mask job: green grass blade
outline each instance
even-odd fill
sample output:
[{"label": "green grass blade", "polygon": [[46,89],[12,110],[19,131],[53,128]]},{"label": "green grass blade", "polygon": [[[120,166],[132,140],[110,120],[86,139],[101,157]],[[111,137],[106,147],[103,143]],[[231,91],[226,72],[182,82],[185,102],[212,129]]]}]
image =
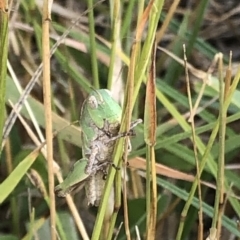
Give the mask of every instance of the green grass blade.
[{"label": "green grass blade", "polygon": [[[0,114],[0,133],[2,137],[3,128],[5,119],[5,100],[6,84],[7,64],[8,44],[8,12],[7,10],[6,12],[4,8],[0,10],[0,59]],[[2,138],[1,136],[0,145],[1,146],[2,144]],[[1,154],[2,148],[0,151],[0,156]],[[3,7],[5,7],[4,5],[3,3]]]},{"label": "green grass blade", "polygon": [[0,204],[5,200],[17,185],[22,178],[27,172],[35,160],[38,155],[39,155],[40,147],[39,147],[36,149],[31,153],[24,159],[19,164],[11,173],[7,178],[7,179],[2,182],[4,183],[1,183],[0,188],[1,195],[0,196]]}]

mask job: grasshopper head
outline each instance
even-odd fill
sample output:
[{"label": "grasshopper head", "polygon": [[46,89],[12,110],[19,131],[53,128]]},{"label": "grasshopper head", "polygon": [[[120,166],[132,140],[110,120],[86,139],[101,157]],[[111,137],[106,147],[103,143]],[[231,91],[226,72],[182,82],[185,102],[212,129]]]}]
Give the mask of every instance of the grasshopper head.
[{"label": "grasshopper head", "polygon": [[109,90],[105,89],[101,89],[97,90],[93,90],[85,101],[82,109],[80,121],[82,126],[86,125],[87,126],[89,125],[89,121],[91,121],[96,126],[99,128],[103,128],[105,120],[107,120],[109,124],[110,123],[119,123],[121,119],[121,115],[122,111],[121,108],[117,102],[112,98],[111,93]]},{"label": "grasshopper head", "polygon": [[88,106],[93,109],[98,109],[96,108],[100,107],[98,106],[103,104],[106,103],[108,97],[112,97],[111,92],[109,90],[105,89],[102,89],[98,90],[93,90],[90,94],[87,101],[88,101]]}]

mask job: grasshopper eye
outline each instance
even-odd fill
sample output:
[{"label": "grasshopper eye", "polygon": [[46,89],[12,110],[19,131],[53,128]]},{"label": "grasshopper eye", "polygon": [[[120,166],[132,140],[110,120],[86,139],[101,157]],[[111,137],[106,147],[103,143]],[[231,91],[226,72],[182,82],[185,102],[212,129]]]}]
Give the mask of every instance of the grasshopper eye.
[{"label": "grasshopper eye", "polygon": [[98,102],[95,96],[90,96],[88,100],[88,104],[90,107],[94,109],[98,108]]}]

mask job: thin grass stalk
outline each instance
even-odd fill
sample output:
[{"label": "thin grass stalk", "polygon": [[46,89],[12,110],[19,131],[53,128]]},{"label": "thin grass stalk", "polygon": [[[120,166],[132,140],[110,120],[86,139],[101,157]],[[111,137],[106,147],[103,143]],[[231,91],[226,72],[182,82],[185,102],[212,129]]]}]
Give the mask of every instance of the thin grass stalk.
[{"label": "thin grass stalk", "polygon": [[[137,56],[139,56],[140,45],[140,41],[137,41],[133,43],[128,73],[125,95],[125,100],[123,108],[123,113],[122,120],[121,131],[126,132],[128,132],[130,127],[131,115],[132,117],[133,103],[132,98],[134,90],[135,69]],[[124,170],[123,191],[123,198],[124,218],[124,222],[126,239],[131,240],[131,238],[129,226],[128,213],[127,194],[126,175],[126,171],[128,147],[128,137],[126,137],[124,147]],[[139,31],[138,25],[137,27],[138,31]],[[137,6],[141,6],[141,4]],[[138,16],[140,15],[141,16],[139,13]]]},{"label": "thin grass stalk", "polygon": [[[181,218],[177,233],[176,240],[181,240],[181,238],[184,226],[186,216],[194,196],[197,186],[197,179],[195,179],[190,190],[188,199],[186,202],[181,214]],[[210,152],[219,130],[219,118],[216,122],[212,132],[209,138],[209,140],[204,153],[201,160],[199,168],[200,172],[200,176],[209,157]],[[240,67],[239,67],[232,84],[229,90],[228,97],[227,95],[226,100],[223,105],[223,111],[227,111],[228,108],[231,102],[231,99],[240,79]]]},{"label": "thin grass stalk", "polygon": [[121,171],[118,171],[116,174],[115,181],[115,185],[114,190],[115,188],[115,194],[114,211],[111,218],[109,227],[108,231],[107,240],[111,240],[113,237],[114,230],[117,217],[119,209],[120,209],[121,203],[121,190],[122,178]]},{"label": "thin grass stalk", "polygon": [[[28,101],[26,101],[25,104],[25,106],[31,121],[41,142],[43,142],[45,139],[43,135],[42,131],[38,123],[32,108],[31,107]],[[7,65],[9,73],[20,95],[23,91],[19,80],[11,64],[8,61]]]},{"label": "thin grass stalk", "polygon": [[[197,178],[196,178],[192,185],[187,202],[186,202],[181,214],[180,224],[179,224],[176,240],[181,240],[182,238],[182,234],[185,222],[186,217],[193,198],[197,187],[198,186],[198,182]],[[200,177],[208,158],[212,147],[217,135],[219,127],[219,122],[217,121],[215,126],[210,136],[205,152],[203,156],[200,164],[199,171]]]},{"label": "thin grass stalk", "polygon": [[[192,26],[192,33],[189,38],[187,52],[187,56],[189,56],[196,41],[197,35],[200,29],[201,24],[203,20],[205,10],[206,10],[208,0],[202,0],[199,4],[194,14],[188,10],[185,12],[183,21],[180,27],[180,29],[178,35],[185,39],[186,34],[188,30],[188,25],[192,22],[194,22],[194,26]],[[174,69],[174,71],[168,71],[165,77],[168,82],[174,83],[179,77],[182,72],[182,70],[181,66],[176,63],[172,62],[172,66]],[[179,41],[176,41],[175,44],[174,50],[177,54],[178,56],[181,52],[182,47],[180,43],[179,45]],[[190,14],[192,14],[192,19],[190,18]]]},{"label": "thin grass stalk", "polygon": [[70,162],[67,152],[67,148],[65,144],[64,145],[64,140],[62,139],[58,136],[57,135],[58,148],[59,150],[60,160],[62,164],[63,173],[65,173],[69,170],[69,166],[68,168]]},{"label": "thin grass stalk", "polygon": [[[125,98],[123,109],[122,123],[121,126],[120,131],[127,132],[128,132],[130,128],[130,124],[132,113],[133,106],[132,102],[132,98],[134,89],[134,76],[136,61],[136,57],[138,54],[135,43],[133,43],[130,63],[129,68],[127,81],[126,85]],[[131,238],[129,226],[128,212],[127,195],[126,174],[126,169],[128,153],[128,137],[125,138],[124,149],[124,165],[123,190],[123,197],[124,219],[124,223],[125,229],[126,239],[130,240]],[[121,162],[118,161],[118,162],[121,166]]]},{"label": "thin grass stalk", "polygon": [[[185,39],[184,38],[188,29],[189,17],[191,13],[191,11],[190,10],[186,10],[180,25],[177,31],[177,35],[176,36],[171,43],[172,47],[172,50],[176,56],[181,56],[182,54],[182,44],[181,39]],[[170,85],[174,85],[177,80],[183,72],[183,68],[176,62],[171,59],[170,58],[170,62],[171,68],[167,68],[166,74],[165,74],[164,78]],[[162,63],[160,60],[158,64],[160,64]],[[174,71],[172,70],[173,68],[174,70]]]},{"label": "thin grass stalk", "polygon": [[147,171],[146,180],[146,239],[150,240],[155,238],[156,233],[157,211],[157,194],[156,173],[156,165],[155,152],[154,145],[151,145],[147,144],[147,149],[146,156],[147,164],[146,173]]},{"label": "thin grass stalk", "polygon": [[[38,189],[42,195],[45,201],[50,208],[51,201],[50,196],[49,196],[45,187],[44,182],[40,175],[39,176],[38,172],[32,169],[29,176],[31,181],[32,181],[33,185],[35,185]],[[67,240],[67,237],[63,228],[62,224],[57,215],[56,216],[56,223],[58,228],[60,239],[65,240]],[[32,209],[30,209],[30,214],[32,211]],[[30,203],[29,205],[31,205]],[[55,232],[56,234],[56,231]]]},{"label": "thin grass stalk", "polygon": [[145,1],[144,0],[140,0],[139,2],[138,0],[138,6],[137,21],[137,25],[136,29],[138,29],[140,26],[142,16],[144,11],[144,7]]},{"label": "thin grass stalk", "polygon": [[[198,240],[203,240],[203,219],[202,200],[202,196],[201,189],[199,165],[198,152],[196,144],[196,138],[195,125],[194,118],[195,114],[192,102],[191,91],[189,76],[187,68],[187,60],[185,44],[183,46],[184,53],[185,71],[187,87],[188,98],[189,102],[190,114],[189,121],[191,124],[192,134],[192,138],[194,154],[195,159],[196,163],[197,177],[198,190],[199,204],[199,210],[198,214],[199,218],[198,233]],[[203,87],[205,87],[205,84],[203,84]],[[200,96],[202,96],[201,93],[200,91]],[[200,98],[198,98],[199,101],[200,103]]]},{"label": "thin grass stalk", "polygon": [[[222,217],[224,214],[225,209],[229,199],[229,192],[231,191],[228,191],[225,195],[224,199],[223,204],[222,203],[219,207],[219,211],[218,218],[219,216],[217,223],[217,239],[221,239],[221,233],[222,223],[223,225],[222,221]],[[233,184],[230,185],[230,190],[232,191]]]},{"label": "thin grass stalk", "polygon": [[[62,164],[63,171],[64,173],[68,170],[67,169],[69,163],[69,159],[66,152],[66,148],[64,144],[63,139],[60,138],[59,135],[56,135],[57,140],[58,144],[59,153],[60,157],[60,161]],[[52,108],[53,112],[57,112],[56,109],[56,105],[55,107],[54,102],[52,99]]]},{"label": "thin grass stalk", "polygon": [[[134,78],[135,86],[134,84],[133,98],[131,95],[131,102],[129,103],[132,107],[135,104],[143,76],[140,80],[139,77],[139,70],[142,74],[145,74],[148,64],[153,44],[154,41],[155,31],[153,33],[153,29],[157,29],[151,26],[153,25],[156,27],[156,23],[157,19],[155,18],[154,18],[154,22],[151,17],[152,22],[149,19],[149,25],[150,33],[146,35],[151,39],[151,44],[146,40],[144,45],[145,49],[145,52],[140,52],[140,43],[145,25],[150,14],[152,13],[154,17],[156,17],[155,13],[158,12],[159,7],[154,5],[154,1],[151,1],[141,16],[138,20],[138,24],[136,32],[136,39],[134,43],[133,42],[132,53],[130,63],[134,66],[132,62],[134,60],[136,63],[135,67],[135,73],[133,73],[129,74],[128,79]],[[124,115],[122,119],[123,123],[120,130],[124,131],[127,129],[122,128],[124,125],[124,121],[125,123],[127,115]],[[130,71],[133,69],[129,66]],[[132,92],[127,92],[128,95]],[[141,63],[145,63],[142,66]],[[147,48],[146,45],[146,41],[147,43]],[[124,113],[125,109],[123,109]],[[141,58],[140,56],[141,53]],[[138,63],[136,60],[137,59]]]},{"label": "thin grass stalk", "polygon": [[[154,139],[154,143],[152,140],[152,145],[151,145],[149,150],[150,150],[151,169],[152,174],[151,191],[151,218],[149,235],[148,239],[150,240],[154,238],[155,238],[156,232],[157,214],[157,204],[158,200],[157,195],[157,180],[156,167],[156,163],[155,150],[154,148],[156,139]],[[156,129],[155,131],[155,137],[156,135]]]},{"label": "thin grass stalk", "polygon": [[35,208],[31,208],[33,209],[30,209],[29,216],[30,216],[29,229],[29,238],[28,238],[29,240],[34,239],[34,234],[36,230],[34,225],[35,221]]},{"label": "thin grass stalk", "polygon": [[[41,227],[45,222],[46,220],[43,216],[42,218],[35,220],[34,225],[31,227],[36,231],[41,228]],[[20,239],[22,240],[29,240],[33,239],[32,236],[32,231],[31,231],[29,232],[25,235],[25,236]]]},{"label": "thin grass stalk", "polygon": [[[225,145],[226,123],[226,112],[223,112],[224,96],[224,87],[223,85],[224,83],[222,71],[223,71],[223,57],[221,53],[219,60],[219,106],[219,149],[217,179],[217,187],[215,195],[214,210],[214,214],[213,216],[211,228],[216,228],[218,219],[222,217],[219,214],[219,205],[223,205],[224,199],[223,195],[224,193],[224,176],[225,154]],[[221,230],[222,229],[217,229],[217,234],[219,235]]]},{"label": "thin grass stalk", "polygon": [[147,144],[146,151],[146,185],[146,234],[147,238],[145,239],[148,239],[149,229],[148,229],[149,227],[151,215],[151,158],[150,151],[151,151],[149,146]]},{"label": "thin grass stalk", "polygon": [[[135,46],[137,45],[133,44],[131,59],[130,63],[129,68],[127,83],[127,88],[125,94],[126,104],[124,109],[123,112],[127,111],[126,112],[124,116],[126,116],[124,121],[123,124],[124,131],[128,132],[130,128],[130,124],[133,106],[132,103],[132,99],[134,87],[134,76],[136,60],[136,55],[138,54],[136,50]],[[124,175],[123,188],[124,216],[124,223],[126,236],[127,240],[131,240],[130,232],[129,227],[128,213],[127,196],[126,174],[127,157],[128,153],[128,137],[126,137],[124,147]]]},{"label": "thin grass stalk", "polygon": [[201,0],[196,10],[192,16],[193,19],[194,17],[194,21],[191,22],[195,24],[192,27],[192,33],[190,38],[188,42],[187,56],[189,56],[195,43],[199,32],[201,27],[204,16],[204,14],[207,8],[209,1],[210,0]]},{"label": "thin grass stalk", "polygon": [[[33,24],[33,25],[35,36],[36,41],[40,57],[42,58],[42,47],[41,43],[42,45],[41,39],[42,41],[42,30],[41,26],[36,18],[32,18],[32,15],[29,16],[31,17],[33,22],[29,24]],[[37,11],[37,9],[35,9],[31,12],[33,12]]]},{"label": "thin grass stalk", "polygon": [[[223,203],[221,205],[219,211],[217,222],[217,238],[220,239],[221,234],[222,220],[222,216],[228,200],[228,195],[227,193],[224,200],[224,185],[221,186],[221,191],[223,191],[219,194],[221,194]],[[224,83],[225,83],[222,104],[221,108],[222,106],[223,108],[223,104],[229,91],[230,86],[231,82],[231,78],[232,74],[231,75],[231,70],[232,64],[231,66],[232,60],[232,54],[230,51],[230,57],[228,69],[226,70],[226,74]],[[226,123],[227,114],[224,111],[222,114],[222,118],[223,124],[222,122],[223,128],[224,140],[225,142]],[[223,168],[221,172],[222,176],[220,176],[220,182],[221,184],[222,182],[221,180],[225,181],[224,180],[224,166],[220,166]],[[220,151],[221,151],[219,148],[219,157],[220,159],[220,155],[225,154],[224,153],[220,154]],[[223,66],[220,66],[220,71],[222,70],[221,67]],[[226,161],[222,161],[224,165],[224,163]],[[225,144],[224,146],[224,150],[225,150]],[[221,142],[220,145],[222,144]],[[231,188],[232,190],[232,185]],[[223,160],[225,160],[224,158]]]},{"label": "thin grass stalk", "polygon": [[[34,30],[35,40],[36,38],[36,43],[40,57],[42,58],[42,29],[39,23],[39,17],[38,19],[39,9],[37,5],[36,6],[36,1],[32,0],[28,0],[30,1],[26,2],[25,8],[25,12],[27,15],[27,17],[28,23],[32,25]],[[32,13],[35,13],[35,17],[32,17]]]},{"label": "thin grass stalk", "polygon": [[231,67],[232,65],[232,52],[230,52],[229,63],[229,65],[226,71],[225,81],[224,96],[224,102],[226,99],[227,95],[228,95],[231,83],[232,75]]},{"label": "thin grass stalk", "polygon": [[78,107],[76,103],[76,98],[74,88],[73,82],[72,82],[69,77],[68,81],[69,91],[70,108],[71,118],[71,122],[74,121],[79,118],[79,114],[77,110]]},{"label": "thin grass stalk", "polygon": [[[140,42],[142,30],[140,24],[141,18],[139,18],[138,21],[137,27],[136,40],[133,44],[132,49],[130,60],[129,69],[128,74],[126,91],[125,96],[125,103],[123,109],[123,113],[122,120],[123,122],[121,127],[122,131],[126,131],[127,132],[129,131],[132,114],[134,104],[133,100],[133,96],[135,88],[134,83],[135,82],[137,61],[140,55]],[[126,169],[127,161],[126,163],[128,152],[128,136],[125,140],[124,151],[124,161],[125,159],[124,166],[124,177],[123,190],[124,212],[124,221],[126,236],[128,240],[130,240],[131,239],[129,227],[128,214],[127,199],[127,195],[126,174]],[[142,7],[141,2],[139,6],[139,11],[142,11]],[[138,14],[138,16],[142,16],[142,14]]]},{"label": "thin grass stalk", "polygon": [[97,57],[96,52],[97,54],[95,35],[95,25],[94,16],[93,9],[94,11],[93,4],[93,0],[88,0],[88,7],[89,11],[88,14],[89,26],[90,44],[90,51],[92,68],[93,80],[93,85],[95,89],[99,89],[99,84],[98,67]]},{"label": "thin grass stalk", "polygon": [[[132,18],[132,14],[136,5],[136,1],[134,0],[131,1],[130,0],[127,8],[128,9],[124,11],[122,27],[121,28],[121,39],[123,40],[123,44],[125,52],[128,54],[132,47],[132,41],[129,41],[129,36],[133,35],[132,34],[131,24]],[[144,10],[144,0],[139,0],[141,1],[137,1],[138,10],[137,11],[137,25],[136,29],[138,29],[138,25],[140,24],[140,20]],[[129,66],[129,59],[126,59],[125,56],[122,56],[123,62],[127,65]],[[141,49],[141,43],[140,41],[136,43],[139,49],[140,47]]]},{"label": "thin grass stalk", "polygon": [[[2,137],[4,123],[5,121],[5,102],[6,86],[7,66],[8,46],[8,23],[9,19],[8,8],[8,1],[6,0],[0,0],[0,113],[1,111],[0,118],[0,133]],[[1,136],[0,141],[1,146],[2,146],[2,142],[3,140]],[[0,150],[0,157],[1,155],[2,151],[2,147]]]},{"label": "thin grass stalk", "polygon": [[[131,25],[132,15],[135,5],[136,0],[130,0],[132,1],[128,1],[128,5],[126,11],[124,8],[124,13],[122,22],[120,37],[121,39],[125,38],[131,29]],[[139,7],[139,3],[140,1],[138,1],[138,5]],[[144,3],[144,1],[141,1],[142,2]]]},{"label": "thin grass stalk", "polygon": [[[134,71],[135,61],[135,58],[132,56],[135,56],[136,52],[134,46],[136,45],[133,45],[132,55],[131,59],[133,60],[130,62],[129,71],[129,76],[127,84],[127,88],[126,97],[125,99],[127,99],[125,105],[127,105],[128,110],[132,108],[131,103],[131,98],[132,94],[128,92],[130,88],[133,92]],[[128,217],[127,196],[127,188],[125,178],[126,180],[126,169],[125,169],[124,169],[124,173],[123,190],[124,211],[124,220],[126,237],[127,239],[131,239],[130,234]],[[116,184],[116,200],[115,204],[117,207],[117,209],[119,209],[121,202],[121,195],[120,197],[121,189],[121,177],[120,173],[117,173]],[[125,162],[124,163],[124,167],[125,168],[126,164],[128,149],[128,141],[125,141],[125,148],[124,153],[125,151],[124,158]],[[116,217],[115,212],[114,210],[114,215],[111,221],[111,228],[113,228],[114,227],[113,222],[115,225]],[[126,128],[127,129],[128,128],[129,129],[130,125],[131,114],[128,114],[129,124]],[[120,161],[118,167],[121,167],[122,165]],[[110,233],[109,231],[108,239],[110,239]],[[129,83],[130,79],[132,79],[130,85]],[[124,130],[127,132],[128,130]],[[123,112],[125,111],[124,109]]]},{"label": "thin grass stalk", "polygon": [[170,22],[173,18],[173,16],[176,10],[178,5],[179,5],[180,0],[174,0],[172,4],[171,5],[170,9],[168,11],[163,23],[162,24],[162,25],[159,31],[157,31],[156,36],[156,41],[158,44],[161,40]]},{"label": "thin grass stalk", "polygon": [[146,225],[146,239],[150,240],[155,238],[156,227],[157,207],[157,194],[156,171],[156,167],[155,152],[154,148],[156,141],[156,108],[156,78],[155,74],[156,70],[155,66],[156,56],[156,41],[152,48],[152,52],[151,59],[146,87],[146,95],[144,115],[144,139],[147,145],[147,164],[146,187],[146,212],[147,216]]},{"label": "thin grass stalk", "polygon": [[117,240],[118,238],[119,233],[120,233],[121,228],[123,224],[123,223],[122,221],[117,229],[116,234],[113,240]]},{"label": "thin grass stalk", "polygon": [[227,111],[228,108],[231,102],[232,97],[238,85],[240,78],[240,65],[239,67],[236,74],[230,87],[228,92],[227,93],[227,97],[226,95],[225,101],[223,105],[223,111]]},{"label": "thin grass stalk", "polygon": [[[145,75],[146,69],[148,65],[154,40],[155,40],[155,36],[158,23],[164,1],[165,0],[157,0],[155,1],[151,1],[145,11],[145,16],[143,16],[142,23],[140,23],[144,26],[145,25],[144,21],[146,21],[146,16],[147,18],[148,14],[150,15],[148,28],[147,35],[146,39],[145,39],[138,65],[137,64],[135,79],[136,83],[134,91],[133,102],[133,104],[135,104],[141,84]],[[137,41],[140,41],[142,34],[142,32],[139,32],[139,37],[136,38]],[[140,29],[140,31],[143,31],[143,29]]]},{"label": "thin grass stalk", "polygon": [[[12,229],[15,235],[17,235],[20,239],[20,226],[18,205],[17,200],[17,198],[14,194],[10,199],[10,207],[12,215]],[[5,147],[5,154],[7,170],[7,176],[8,174],[9,176],[13,169],[12,154],[11,148],[10,139],[7,139]]]},{"label": "thin grass stalk", "polygon": [[[71,196],[69,195],[67,196],[66,197],[67,203],[72,215],[79,232],[83,240],[88,240],[90,239],[87,232],[82,219],[81,218],[78,210]],[[62,182],[63,180],[61,175],[59,174],[57,177],[59,182]]]},{"label": "thin grass stalk", "polygon": [[116,0],[114,1],[110,1],[111,13],[111,26],[112,32],[110,42],[111,42],[111,46],[110,61],[108,73],[108,81],[107,88],[110,89],[112,88],[113,78],[114,69],[116,60],[116,52],[119,41],[120,43],[119,35],[120,37],[121,18],[121,2],[120,0]]},{"label": "thin grass stalk", "polygon": [[42,34],[43,64],[43,90],[45,117],[46,130],[45,128],[46,135],[47,151],[48,175],[49,192],[50,204],[50,212],[51,236],[51,240],[56,240],[56,215],[55,204],[54,181],[53,157],[53,144],[52,140],[53,136],[52,134],[53,130],[52,125],[52,118],[51,95],[51,91],[50,68],[50,41],[49,30],[51,19],[51,7],[52,1],[48,0],[44,0],[43,5],[43,14],[42,18],[43,24],[42,28],[43,30]]}]

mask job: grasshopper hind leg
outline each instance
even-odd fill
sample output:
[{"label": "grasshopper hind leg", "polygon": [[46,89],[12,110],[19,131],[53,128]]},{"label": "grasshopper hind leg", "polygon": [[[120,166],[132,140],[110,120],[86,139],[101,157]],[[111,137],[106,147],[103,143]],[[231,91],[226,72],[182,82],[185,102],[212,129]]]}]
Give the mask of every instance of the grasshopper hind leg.
[{"label": "grasshopper hind leg", "polygon": [[93,167],[95,162],[96,156],[97,155],[99,151],[99,148],[96,143],[92,148],[91,154],[90,154],[89,158],[88,163],[85,169],[85,173],[90,175],[91,174],[93,173]]}]

